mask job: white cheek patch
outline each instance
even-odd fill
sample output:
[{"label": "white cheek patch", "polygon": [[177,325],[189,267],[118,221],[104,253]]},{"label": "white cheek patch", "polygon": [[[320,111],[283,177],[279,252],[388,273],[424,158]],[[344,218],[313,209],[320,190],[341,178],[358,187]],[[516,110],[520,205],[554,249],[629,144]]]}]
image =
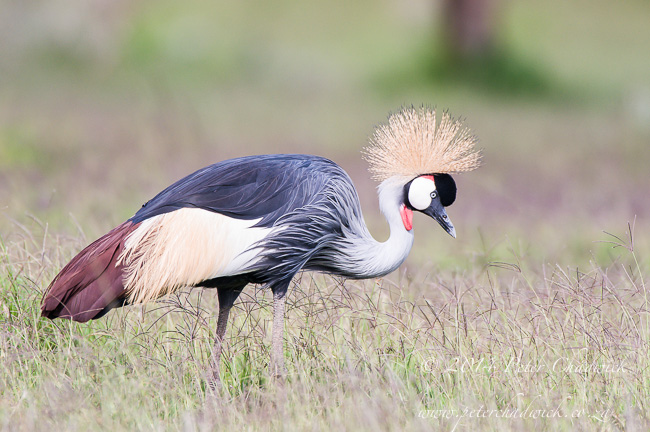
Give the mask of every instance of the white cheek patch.
[{"label": "white cheek patch", "polygon": [[413,180],[409,188],[408,199],[411,206],[417,210],[423,210],[429,207],[432,200],[430,194],[437,189],[436,188],[434,181],[425,177],[419,177]]}]

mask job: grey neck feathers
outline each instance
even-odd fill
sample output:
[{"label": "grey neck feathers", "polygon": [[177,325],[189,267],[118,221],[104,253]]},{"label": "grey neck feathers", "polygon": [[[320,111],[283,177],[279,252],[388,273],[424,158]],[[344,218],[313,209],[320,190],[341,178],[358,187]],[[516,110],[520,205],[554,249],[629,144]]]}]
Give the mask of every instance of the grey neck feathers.
[{"label": "grey neck feathers", "polygon": [[339,265],[350,269],[349,273],[358,278],[370,278],[383,276],[395,270],[403,263],[410,251],[414,240],[413,231],[407,231],[401,219],[400,208],[403,202],[403,182],[393,178],[383,181],[378,188],[380,210],[387,220],[390,230],[390,237],[384,242],[378,242],[370,234],[361,220],[362,227],[358,227],[356,235],[349,239],[343,255],[347,256],[347,262],[339,262]]}]

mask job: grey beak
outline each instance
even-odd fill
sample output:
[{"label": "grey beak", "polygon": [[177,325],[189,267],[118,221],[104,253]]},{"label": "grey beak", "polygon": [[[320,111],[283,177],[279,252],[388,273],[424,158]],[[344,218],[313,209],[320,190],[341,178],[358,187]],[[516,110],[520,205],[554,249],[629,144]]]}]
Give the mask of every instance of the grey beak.
[{"label": "grey beak", "polygon": [[445,231],[449,234],[454,238],[456,238],[456,232],[454,227],[446,212],[443,208],[439,215],[434,217]]},{"label": "grey beak", "polygon": [[454,238],[456,238],[456,232],[454,227],[444,208],[440,202],[439,198],[435,198],[432,202],[430,206],[422,212],[436,220],[445,231]]}]

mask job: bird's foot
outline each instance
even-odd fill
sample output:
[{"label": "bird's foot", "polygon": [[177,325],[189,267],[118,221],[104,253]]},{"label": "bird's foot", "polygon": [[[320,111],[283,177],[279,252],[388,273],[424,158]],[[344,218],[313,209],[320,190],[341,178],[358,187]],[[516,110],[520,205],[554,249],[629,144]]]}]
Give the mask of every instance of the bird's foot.
[{"label": "bird's foot", "polygon": [[281,362],[272,362],[269,366],[269,371],[272,378],[278,380],[284,380],[284,379],[287,375],[287,370],[285,366],[283,361]]},{"label": "bird's foot", "polygon": [[222,388],[222,384],[218,367],[212,366],[207,372],[206,380],[207,386],[210,392],[215,395],[220,392]]}]

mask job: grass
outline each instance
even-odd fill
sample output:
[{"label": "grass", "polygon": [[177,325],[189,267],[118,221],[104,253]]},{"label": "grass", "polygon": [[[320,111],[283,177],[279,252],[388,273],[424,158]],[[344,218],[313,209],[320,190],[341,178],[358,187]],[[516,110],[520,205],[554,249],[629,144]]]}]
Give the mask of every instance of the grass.
[{"label": "grass", "polygon": [[401,277],[355,282],[306,273],[296,280],[289,294],[285,340],[288,377],[284,383],[270,379],[267,373],[270,347],[271,295],[249,287],[235,307],[222,362],[223,387],[217,398],[206,389],[205,376],[216,320],[216,297],[212,291],[189,291],[148,306],[121,308],[101,320],[85,324],[40,319],[39,305],[42,289],[79,244],[78,238],[63,238],[34,227],[31,236],[3,240],[0,271],[2,328],[0,332],[0,417],[5,430],[82,429],[207,430],[214,429],[326,429],[391,430],[440,428],[450,430],[514,430],[536,428],[543,430],[595,430],[644,429],[650,425],[650,363],[647,274],[634,247],[631,227],[626,236],[605,236],[621,255],[606,265],[570,269],[538,262],[529,257],[492,253],[482,258],[487,264],[458,272],[424,268],[412,279]]}]

